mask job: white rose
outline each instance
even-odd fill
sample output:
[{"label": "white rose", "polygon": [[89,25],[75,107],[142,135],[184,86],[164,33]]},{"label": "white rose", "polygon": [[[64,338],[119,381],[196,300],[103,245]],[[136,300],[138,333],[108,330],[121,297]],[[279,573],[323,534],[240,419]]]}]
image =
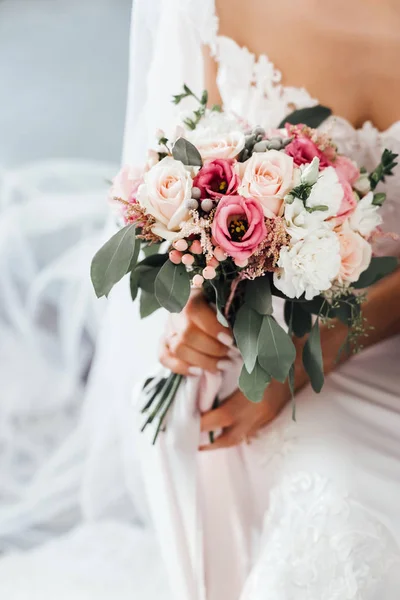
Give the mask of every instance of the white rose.
[{"label": "white rose", "polygon": [[311,208],[321,206],[327,206],[329,210],[319,211],[324,213],[324,219],[336,216],[339,211],[344,194],[343,188],[339,181],[336,171],[333,167],[326,167],[320,174],[316,182],[312,188],[311,193],[306,202],[307,206]]},{"label": "white rose", "polygon": [[351,228],[365,237],[368,237],[378,226],[382,224],[382,218],[379,212],[379,206],[373,205],[373,193],[369,192],[367,195],[360,199],[353,213],[348,220]]},{"label": "white rose", "polygon": [[303,240],[298,241],[292,247],[282,247],[278,263],[279,270],[274,275],[274,285],[290,298],[298,298],[305,294],[305,299],[310,300],[315,296],[331,288],[333,280],[337,277],[341,265],[340,248],[338,237],[331,229],[312,233]]},{"label": "white rose", "polygon": [[284,217],[286,224],[286,229],[289,235],[296,241],[305,238],[310,233],[319,229],[325,229],[329,226],[324,221],[324,212],[320,211],[308,212],[305,207],[303,202],[296,197],[291,204],[285,204]]},{"label": "white rose", "polygon": [[190,214],[185,202],[191,198],[192,179],[190,173],[181,162],[169,157],[165,157],[144,175],[144,184],[140,186],[137,199],[142,207],[158,221],[152,229],[153,233],[167,240],[175,240],[181,228],[181,224],[189,218]]},{"label": "white rose", "polygon": [[204,160],[216,158],[225,159],[232,159],[237,157],[243,149],[245,145],[245,136],[237,121],[224,114],[213,112],[203,119],[194,131],[187,132],[185,136],[189,141],[195,145]]},{"label": "white rose", "polygon": [[283,152],[275,150],[271,150],[266,152],[254,153],[250,159],[243,165],[242,185],[238,191],[244,196],[257,199],[262,205],[265,217],[274,218],[282,213],[283,205],[283,199],[288,192],[293,187],[294,173],[295,171],[292,157],[288,156]]}]

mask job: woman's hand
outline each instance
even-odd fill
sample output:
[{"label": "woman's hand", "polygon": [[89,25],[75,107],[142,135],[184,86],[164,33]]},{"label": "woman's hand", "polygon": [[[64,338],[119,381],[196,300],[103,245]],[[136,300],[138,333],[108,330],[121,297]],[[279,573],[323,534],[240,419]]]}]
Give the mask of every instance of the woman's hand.
[{"label": "woman's hand", "polygon": [[232,333],[218,322],[215,312],[208,304],[201,292],[194,292],[184,310],[177,315],[171,315],[166,333],[161,342],[159,356],[161,364],[175,373],[186,375],[199,375],[204,370],[215,373],[226,368],[233,345],[233,338]]},{"label": "woman's hand", "polygon": [[231,447],[244,442],[251,443],[251,438],[255,436],[260,429],[275,419],[290,398],[289,386],[273,380],[265,392],[263,401],[257,404],[249,401],[240,390],[236,391],[219,407],[203,414],[201,418],[201,431],[210,432],[222,429],[222,433],[214,442],[201,447],[201,451]]}]

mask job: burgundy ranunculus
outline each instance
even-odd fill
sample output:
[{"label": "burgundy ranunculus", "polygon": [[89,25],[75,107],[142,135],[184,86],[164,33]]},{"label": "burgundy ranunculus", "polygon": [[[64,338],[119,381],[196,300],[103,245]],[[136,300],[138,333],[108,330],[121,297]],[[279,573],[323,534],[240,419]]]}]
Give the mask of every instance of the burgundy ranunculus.
[{"label": "burgundy ranunculus", "polygon": [[217,200],[226,195],[231,195],[236,192],[240,183],[240,179],[234,170],[233,165],[234,160],[228,159],[215,159],[206,161],[193,181],[193,186],[198,187],[201,191],[201,199],[208,198]]}]

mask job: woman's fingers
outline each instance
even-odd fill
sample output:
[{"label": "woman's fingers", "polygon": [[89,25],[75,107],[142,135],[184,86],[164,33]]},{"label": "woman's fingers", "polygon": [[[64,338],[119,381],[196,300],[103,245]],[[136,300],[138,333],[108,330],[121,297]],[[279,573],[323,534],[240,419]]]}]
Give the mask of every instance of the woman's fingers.
[{"label": "woman's fingers", "polygon": [[185,327],[180,330],[178,329],[176,335],[172,337],[173,341],[173,345],[171,345],[171,349],[174,353],[177,347],[181,344],[184,346],[188,346],[199,352],[215,358],[223,358],[229,356],[230,348],[209,335],[199,328],[194,323],[190,322]]},{"label": "woman's fingers", "polygon": [[202,294],[194,294],[190,299],[185,309],[185,311],[190,321],[191,321],[200,329],[210,336],[218,340],[223,344],[229,347],[233,345],[233,337],[229,329],[220,324],[213,309],[208,303]]},{"label": "woman's fingers", "polygon": [[201,431],[204,432],[209,432],[224,428],[229,427],[234,424],[234,418],[230,410],[226,406],[222,405],[222,406],[202,414],[200,423]]},{"label": "woman's fingers", "polygon": [[189,364],[185,361],[180,359],[171,353],[164,338],[160,345],[159,358],[160,362],[164,367],[168,369],[174,373],[187,376],[190,375],[197,375],[201,374],[201,369],[197,369]]},{"label": "woman's fingers", "polygon": [[204,451],[215,450],[223,448],[229,448],[238,445],[242,443],[247,442],[247,436],[244,435],[240,426],[235,426],[226,429],[214,442],[206,445],[200,446],[199,450]]},{"label": "woman's fingers", "polygon": [[181,342],[178,336],[175,336],[168,342],[170,351],[177,358],[195,367],[214,373],[216,373],[226,367],[226,360],[216,357],[211,357]]}]

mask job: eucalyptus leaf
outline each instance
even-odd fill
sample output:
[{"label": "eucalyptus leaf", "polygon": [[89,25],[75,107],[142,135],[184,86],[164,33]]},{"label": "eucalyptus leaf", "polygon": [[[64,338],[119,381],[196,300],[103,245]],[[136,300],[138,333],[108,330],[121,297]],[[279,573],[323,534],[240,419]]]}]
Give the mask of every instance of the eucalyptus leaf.
[{"label": "eucalyptus leaf", "polygon": [[294,125],[301,124],[306,125],[312,128],[318,128],[332,113],[330,108],[320,105],[317,106],[296,110],[282,120],[278,127],[279,128],[283,128],[286,123]]},{"label": "eucalyptus leaf", "polygon": [[379,280],[393,272],[398,267],[398,259],[394,257],[373,257],[369,266],[361,275],[358,281],[351,286],[357,289],[360,289],[368,287],[379,281]]},{"label": "eucalyptus leaf", "polygon": [[137,273],[139,287],[149,293],[154,293],[154,286],[155,280],[161,268],[168,259],[168,254],[155,254],[149,256],[144,259],[137,265],[135,270]]},{"label": "eucalyptus leaf", "polygon": [[245,365],[248,372],[252,372],[257,359],[258,347],[258,341],[262,323],[262,316],[252,309],[245,303],[239,310],[236,316],[233,331],[236,342],[243,359]]},{"label": "eucalyptus leaf", "polygon": [[270,281],[267,275],[253,280],[248,280],[246,284],[245,301],[247,305],[261,315],[272,315],[273,310],[271,288]]},{"label": "eucalyptus leaf", "polygon": [[156,254],[158,254],[160,248],[160,244],[158,243],[153,243],[155,244],[150,244],[142,246],[142,249],[145,256],[146,257]]},{"label": "eucalyptus leaf", "polygon": [[285,303],[284,311],[285,317],[285,321],[291,331],[296,337],[301,338],[305,335],[310,332],[312,325],[312,321],[311,314],[303,309],[302,304],[294,302],[288,300]]},{"label": "eucalyptus leaf", "polygon": [[129,274],[136,267],[141,248],[141,243],[139,239],[135,237],[135,243],[133,255],[131,259],[130,264],[128,270]]},{"label": "eucalyptus leaf", "polygon": [[170,312],[174,313],[181,312],[188,300],[190,295],[190,280],[184,264],[175,265],[168,259],[161,268],[155,280],[154,288],[156,297],[159,303]]},{"label": "eucalyptus leaf", "polygon": [[251,373],[248,372],[245,365],[243,367],[239,379],[239,386],[244,395],[252,402],[257,403],[261,402],[263,399],[264,393],[271,380],[271,376],[267,373],[264,370],[257,361]]},{"label": "eucalyptus leaf", "polygon": [[133,269],[130,274],[130,290],[132,302],[136,300],[139,288],[139,272],[137,269]]},{"label": "eucalyptus leaf", "polygon": [[221,325],[225,327],[229,327],[229,323],[225,317],[223,310],[224,307],[222,301],[223,290],[223,286],[219,285],[218,282],[210,281],[211,285],[215,292],[216,301],[217,315],[217,319]]},{"label": "eucalyptus leaf", "polygon": [[130,224],[119,231],[97,252],[92,261],[91,268],[91,280],[97,297],[107,296],[115,284],[120,281],[129,270],[132,259],[134,255],[136,246],[140,242],[136,239],[135,230],[135,224]]},{"label": "eucalyptus leaf", "polygon": [[196,147],[192,143],[185,139],[186,138],[180,137],[175,143],[172,149],[172,154],[175,160],[181,161],[184,165],[197,166],[202,166],[203,162],[200,154]]},{"label": "eucalyptus leaf", "polygon": [[258,343],[258,360],[262,368],[270,374],[274,378],[283,383],[287,378],[291,366],[295,360],[296,350],[291,338],[277,322],[272,316],[264,315]]},{"label": "eucalyptus leaf", "polygon": [[318,393],[320,392],[323,386],[324,382],[323,361],[321,344],[319,323],[319,319],[316,319],[303,350],[303,365],[310,379],[311,385],[314,391]]},{"label": "eucalyptus leaf", "polygon": [[142,290],[140,297],[140,315],[142,319],[150,315],[160,308],[160,304],[157,299],[155,295]]}]

